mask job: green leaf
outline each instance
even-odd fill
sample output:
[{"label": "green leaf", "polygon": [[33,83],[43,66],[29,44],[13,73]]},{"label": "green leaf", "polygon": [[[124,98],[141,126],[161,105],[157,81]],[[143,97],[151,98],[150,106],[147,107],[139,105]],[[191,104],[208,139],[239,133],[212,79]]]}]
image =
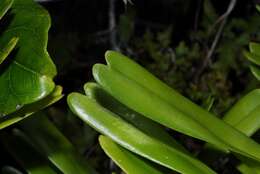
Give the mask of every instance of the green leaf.
[{"label": "green leaf", "polygon": [[[0,48],[0,64],[4,61],[17,44],[18,38],[14,37],[6,44],[0,46],[3,48]],[[13,3],[13,0],[2,0],[0,4],[0,20],[1,20],[3,16],[4,16],[11,7]]]},{"label": "green leaf", "polygon": [[249,49],[251,53],[258,55],[260,55],[260,44],[259,43],[251,42],[249,45]]},{"label": "green leaf", "polygon": [[242,158],[238,156],[239,160],[240,159],[242,163],[238,166],[237,167],[240,171],[241,167],[241,164],[245,170],[245,166],[246,166],[248,170],[247,170],[248,172],[250,168],[250,171],[254,172],[258,174],[260,174],[260,163],[256,161],[254,161],[250,159],[246,158]]},{"label": "green leaf", "polygon": [[[256,89],[251,92],[238,101],[228,112],[224,117],[223,120],[229,124],[235,127],[235,128],[248,136],[252,136],[260,127],[260,99],[259,101],[260,93],[260,89]],[[241,172],[242,169],[244,173],[249,171],[249,170],[260,173],[260,163],[240,156],[237,157],[243,162],[238,168]]]},{"label": "green leaf", "polygon": [[56,86],[53,92],[46,97],[36,102],[24,106],[19,110],[5,117],[0,118],[0,130],[17,122],[23,119],[40,110],[41,110],[54,103],[61,99],[63,97],[62,92],[62,87],[60,86]]},{"label": "green leaf", "polygon": [[260,12],[260,6],[258,5],[256,5],[256,9]]},{"label": "green leaf", "polygon": [[241,120],[238,124],[234,125],[234,127],[242,132],[248,136],[250,136],[254,134],[260,127],[260,105],[258,106],[252,111],[247,115],[246,116],[245,118]]},{"label": "green leaf", "polygon": [[86,95],[93,99],[99,104],[103,107],[118,115],[128,122],[132,124],[142,131],[143,132],[150,136],[155,138],[166,144],[175,148],[183,152],[188,153],[188,151],[181,145],[170,136],[163,128],[163,127],[149,119],[148,119],[140,114],[128,108],[119,102],[114,98],[110,95],[96,83],[89,82],[84,85],[84,88]]},{"label": "green leaf", "polygon": [[82,120],[101,133],[109,137],[117,143],[129,150],[133,152],[151,160],[168,168],[181,173],[189,174],[216,173],[199,161],[183,152],[160,141],[154,138],[147,135],[134,126],[128,123],[121,118],[117,115],[99,105],[96,101],[86,96],[82,95],[78,93],[71,93],[68,97],[68,103],[71,110],[82,119]]},{"label": "green leaf", "polygon": [[18,38],[15,37],[11,39],[8,43],[8,44],[5,45],[3,49],[2,47],[0,50],[0,63],[1,65],[4,61],[15,47],[18,41]]},{"label": "green leaf", "polygon": [[0,138],[1,136],[1,140],[5,147],[8,151],[25,170],[30,174],[56,174],[56,173],[50,166],[47,160],[42,156],[30,145],[29,146],[28,140],[24,134],[20,131],[16,129],[11,134],[2,132],[1,133]]},{"label": "green leaf", "polygon": [[99,138],[99,142],[102,148],[109,157],[111,157],[116,164],[119,165],[126,174],[148,174],[146,173],[153,174],[162,174],[159,170],[136,155],[123,148],[115,143],[109,138],[104,136],[100,136]]},{"label": "green leaf", "polygon": [[1,0],[0,7],[0,21],[2,18],[7,12],[11,7],[13,3],[13,0]]},{"label": "green leaf", "polygon": [[16,111],[26,104],[29,104],[44,98],[52,92],[55,86],[55,85],[52,79],[56,74],[56,69],[47,52],[47,44],[48,32],[50,25],[50,18],[47,12],[39,5],[32,0],[15,0],[10,11],[11,19],[8,26],[4,30],[0,38],[0,46],[10,42],[13,37],[18,37],[19,41],[16,47],[17,51],[7,62],[5,61],[5,66],[1,66],[0,81],[0,113],[1,117],[4,117],[11,113]]},{"label": "green leaf", "polygon": [[243,174],[259,174],[257,173],[246,165],[245,164],[241,164],[236,168]]},{"label": "green leaf", "polygon": [[260,93],[260,89],[255,89],[242,98],[227,112],[223,118],[223,120],[248,136],[252,136],[260,127],[260,118],[258,113],[260,112],[260,99],[259,101]]},{"label": "green leaf", "polygon": [[250,67],[250,69],[253,75],[259,80],[260,80],[260,67],[256,65],[260,65],[260,44],[258,43],[252,42],[249,44],[249,48],[250,52],[246,51],[245,50],[244,54],[248,60],[252,62],[253,63]]},{"label": "green leaf", "polygon": [[77,152],[72,145],[62,134],[48,119],[44,114],[38,114],[20,123],[21,127],[31,140],[31,142],[37,149],[40,152],[50,160],[62,173],[67,174],[97,174],[87,163]]},{"label": "green leaf", "polygon": [[255,54],[250,52],[245,51],[245,53],[244,53],[247,59],[253,63],[257,65],[260,65],[260,55]]},{"label": "green leaf", "polygon": [[252,65],[251,64],[250,69],[251,71],[254,76],[259,80],[260,80],[260,68],[256,66]]},{"label": "green leaf", "polygon": [[94,77],[103,88],[108,91],[111,95],[130,108],[155,121],[175,130],[197,138],[202,139],[206,136],[208,141],[221,147],[226,145],[219,141],[216,136],[209,131],[206,130],[204,126],[200,125],[193,119],[187,116],[183,113],[173,107],[156,95],[133,81],[127,78],[117,71],[100,64],[96,64],[93,68]]},{"label": "green leaf", "polygon": [[[260,145],[239,131],[210,113],[201,108],[166,85],[156,78],[143,68],[126,57],[116,52],[110,51],[106,53],[106,59],[108,63],[108,67],[103,65],[95,65],[93,69],[94,78],[100,85],[114,97],[127,106],[132,109],[155,121],[156,121],[168,127],[183,133],[205,141],[215,145],[219,148],[233,151],[257,160],[260,160]],[[229,141],[231,139],[234,141]]]}]

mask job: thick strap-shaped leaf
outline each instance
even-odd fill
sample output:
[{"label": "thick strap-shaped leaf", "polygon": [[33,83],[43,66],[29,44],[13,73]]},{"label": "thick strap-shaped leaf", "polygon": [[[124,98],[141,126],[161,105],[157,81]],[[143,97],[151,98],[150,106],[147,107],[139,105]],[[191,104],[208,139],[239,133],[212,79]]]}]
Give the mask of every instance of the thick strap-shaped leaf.
[{"label": "thick strap-shaped leaf", "polygon": [[53,123],[49,121],[45,115],[38,113],[36,115],[20,123],[22,129],[30,139],[32,144],[41,153],[53,163],[62,173],[67,174],[97,174],[81,156],[77,152],[73,146],[62,134],[54,125]]},{"label": "thick strap-shaped leaf", "polygon": [[121,102],[130,108],[155,121],[163,125],[190,136],[200,139],[205,139],[211,143],[216,145],[220,147],[228,147],[222,142],[211,132],[207,130],[205,126],[198,124],[192,117],[187,117],[184,113],[177,109],[173,107],[168,103],[164,100],[145,88],[118,72],[104,65],[96,64],[93,68],[94,77],[101,86],[106,90],[113,96]]},{"label": "thick strap-shaped leaf", "polygon": [[235,127],[235,128],[239,130],[245,134],[250,137],[251,136],[260,128],[260,105],[258,106],[252,111],[242,120],[237,124],[233,126]]},{"label": "thick strap-shaped leaf", "polygon": [[127,174],[162,174],[160,171],[150,164],[143,160],[141,158],[125,149],[115,143],[109,138],[101,135],[99,138],[99,142],[102,148],[109,157],[113,159],[117,165],[119,165],[122,170]]},{"label": "thick strap-shaped leaf", "polygon": [[[251,92],[239,100],[229,111],[224,117],[223,120],[245,134],[250,137],[251,136],[260,128],[260,99],[259,101],[260,95],[260,89],[256,89]],[[255,161],[250,161],[249,159],[238,156],[241,160],[244,163],[239,166],[238,165],[238,169],[244,173],[251,171],[253,171],[256,173],[260,173],[260,163]]]},{"label": "thick strap-shaped leaf", "polygon": [[[172,126],[179,120],[184,121],[177,128],[181,129],[189,127],[191,122],[184,119],[187,117],[191,120],[195,120],[201,127],[201,132],[194,122],[193,131],[187,132],[186,129],[183,133],[196,137],[221,147],[221,144],[225,144],[223,147],[254,159],[260,160],[260,145],[242,133],[220,119],[200,107],[178,93],[159,80],[139,65],[119,53],[110,51],[106,53],[106,57],[109,67],[98,65],[94,68],[94,77],[99,84],[122,103],[146,116],[147,116],[167,126],[176,129]],[[170,108],[167,107],[167,111],[161,108],[168,104],[160,103],[164,101],[172,106],[170,107],[180,112],[172,112]],[[195,136],[191,134],[194,133],[197,132]],[[229,141],[230,138],[234,141]],[[159,96],[162,100],[158,99]],[[198,133],[201,137],[197,136]]]},{"label": "thick strap-shaped leaf", "polygon": [[257,65],[260,65],[260,55],[256,54],[246,51],[245,50],[244,54],[248,60]]},{"label": "thick strap-shaped leaf", "polygon": [[259,43],[251,42],[249,45],[249,49],[251,53],[258,55],[260,55],[260,44]]},{"label": "thick strap-shaped leaf", "polygon": [[256,65],[259,65],[260,61],[260,44],[258,43],[252,42],[249,44],[249,48],[250,52],[247,52],[246,50],[245,55],[247,59],[248,59],[252,62],[252,66],[251,64],[250,69],[253,75],[259,80],[260,80],[260,67]]},{"label": "thick strap-shaped leaf", "polygon": [[244,164],[242,164],[238,166],[237,169],[243,174],[260,174],[256,172],[250,168],[246,165]]},{"label": "thick strap-shaped leaf", "polygon": [[24,168],[27,173],[32,174],[56,174],[56,173],[51,167],[49,162],[34,149],[34,147],[29,144],[28,140],[23,133],[18,130],[14,130],[12,134],[8,133],[1,132],[1,140],[5,147],[12,155],[20,165]]},{"label": "thick strap-shaped leaf", "polygon": [[18,41],[18,38],[15,37],[13,38],[5,45],[4,46],[4,47],[0,49],[0,63],[1,65],[4,61],[15,47]]},{"label": "thick strap-shaped leaf", "polygon": [[7,12],[11,7],[13,2],[13,0],[1,0],[0,3],[0,21],[2,18]]},{"label": "thick strap-shaped leaf", "polygon": [[180,173],[191,174],[204,174],[216,173],[213,171],[204,164],[192,157],[184,153],[179,150],[169,146],[154,138],[147,135],[134,126],[128,123],[121,118],[117,115],[99,105],[96,101],[78,93],[71,93],[68,97],[68,103],[71,110],[77,115],[85,122],[101,133],[109,137],[119,144],[125,148],[129,150],[153,161],[166,167],[176,171]]},{"label": "thick strap-shaped leaf", "polygon": [[[17,44],[18,38],[14,37],[6,43],[2,45],[0,45],[0,64],[4,61]],[[0,21],[2,18],[11,7],[12,3],[13,5],[13,0],[1,0],[0,3]]]},{"label": "thick strap-shaped leaf", "polygon": [[[197,116],[197,119],[186,114],[177,109],[158,96],[117,72],[104,66],[96,65],[94,68],[94,75],[96,80],[111,94],[120,101],[131,108],[147,117],[168,127],[183,133],[205,141],[215,145],[223,149],[228,149],[247,156],[251,158],[260,159],[260,149],[258,144],[249,138],[226,123],[203,110],[194,109],[196,105],[189,107],[190,112],[203,111],[200,116]],[[228,141],[231,137],[235,141]],[[179,104],[183,104],[181,100]],[[200,123],[196,120],[200,119]],[[163,90],[159,90],[164,92]]]},{"label": "thick strap-shaped leaf", "polygon": [[230,124],[233,126],[237,125],[238,124],[244,119],[253,111],[259,106],[260,106],[260,99],[259,101],[260,95],[260,89],[255,89],[239,100],[225,115],[223,119],[225,122]]},{"label": "thick strap-shaped leaf", "polygon": [[249,158],[246,158],[242,156],[236,155],[237,157],[241,162],[241,164],[236,167],[239,169],[239,167],[243,166],[243,168],[247,168],[251,170],[249,171],[252,171],[258,174],[260,174],[260,162],[253,160]]},{"label": "thick strap-shaped leaf", "polygon": [[250,68],[251,71],[254,76],[259,80],[260,80],[260,67],[254,66],[256,65],[251,65]]},{"label": "thick strap-shaped leaf", "polygon": [[84,88],[86,95],[95,100],[102,106],[105,108],[118,115],[127,121],[135,126],[142,131],[148,135],[157,139],[164,143],[169,145],[186,153],[188,153],[188,151],[181,145],[176,141],[166,132],[164,128],[158,124],[134,111],[128,108],[116,100],[97,84],[92,82],[91,82],[84,84]]},{"label": "thick strap-shaped leaf", "polygon": [[17,52],[1,67],[0,74],[0,115],[3,117],[19,109],[24,105],[32,103],[45,97],[51,93],[55,86],[54,82],[52,80],[56,73],[56,69],[47,52],[47,44],[48,32],[50,25],[50,18],[47,12],[39,5],[32,0],[15,0],[10,11],[11,18],[8,25],[0,37],[0,44],[1,46],[9,42],[13,37],[18,37],[19,41],[17,45]]}]

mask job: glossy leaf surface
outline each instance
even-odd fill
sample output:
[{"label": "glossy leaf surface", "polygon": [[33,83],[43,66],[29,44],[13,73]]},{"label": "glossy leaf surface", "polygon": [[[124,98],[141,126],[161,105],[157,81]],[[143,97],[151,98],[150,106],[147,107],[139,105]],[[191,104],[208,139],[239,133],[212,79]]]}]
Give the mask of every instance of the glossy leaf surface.
[{"label": "glossy leaf surface", "polygon": [[13,124],[27,117],[36,112],[41,110],[50,105],[56,102],[62,98],[63,97],[62,92],[62,87],[60,86],[56,86],[53,92],[46,97],[36,102],[24,106],[19,110],[11,114],[6,117],[0,118],[0,130]]},{"label": "glossy leaf surface", "polygon": [[153,174],[162,174],[160,171],[153,166],[142,160],[141,158],[134,154],[128,151],[115,143],[109,138],[104,136],[100,136],[99,138],[99,142],[102,148],[108,156],[112,158],[115,163],[119,165],[126,173],[127,174],[148,174],[146,173]]},{"label": "glossy leaf surface", "polygon": [[[234,128],[190,101],[160,81],[143,68],[126,57],[118,53],[110,51],[106,53],[106,58],[109,65],[108,67],[103,65],[95,65],[92,71],[97,82],[114,97],[127,106],[149,118],[175,130],[177,130],[183,133],[216,145],[221,148],[227,150],[231,150],[254,159],[260,160],[260,145],[255,142]],[[227,141],[232,138],[235,141]]]},{"label": "glossy leaf surface", "polygon": [[0,63],[1,65],[4,61],[15,47],[18,41],[18,38],[15,37],[13,38],[5,45],[4,46],[4,47],[0,49]]},{"label": "glossy leaf surface", "polygon": [[[260,99],[259,101],[260,93],[260,89],[256,89],[251,92],[239,100],[229,111],[224,117],[223,120],[229,124],[233,126],[238,130],[250,137],[251,136],[260,129]],[[239,159],[245,164],[241,164],[238,168],[243,173],[247,173],[251,171],[251,172],[260,173],[260,163],[257,161],[253,161],[249,159],[238,156]]]},{"label": "glossy leaf surface", "polygon": [[[18,37],[19,41],[16,46],[16,52],[8,56],[7,60],[1,65],[0,78],[0,114],[2,118],[18,110],[23,106],[39,100],[45,97],[54,90],[55,85],[52,79],[56,74],[56,69],[47,52],[47,44],[48,32],[50,25],[50,18],[47,12],[39,5],[32,0],[14,0],[12,7],[6,19],[10,23],[3,29],[4,31],[0,37],[0,46],[3,47],[13,39],[13,38]],[[5,1],[0,1],[0,8]]]},{"label": "glossy leaf surface", "polygon": [[134,126],[128,123],[122,119],[117,115],[99,105],[96,101],[86,96],[82,95],[78,93],[73,93],[68,96],[68,103],[72,111],[88,124],[103,134],[106,135],[125,148],[133,152],[151,160],[166,167],[181,173],[189,174],[216,173],[213,171],[204,164],[192,157],[184,153],[179,150],[169,146],[154,138],[147,135]]},{"label": "glossy leaf surface", "polygon": [[166,144],[167,144],[183,152],[188,153],[186,149],[176,141],[165,131],[163,127],[149,119],[148,119],[140,114],[128,108],[119,102],[110,95],[96,83],[90,83],[92,82],[84,84],[84,88],[86,95],[95,100],[103,107],[118,115],[125,120],[135,126],[143,132],[150,136],[155,138]]}]

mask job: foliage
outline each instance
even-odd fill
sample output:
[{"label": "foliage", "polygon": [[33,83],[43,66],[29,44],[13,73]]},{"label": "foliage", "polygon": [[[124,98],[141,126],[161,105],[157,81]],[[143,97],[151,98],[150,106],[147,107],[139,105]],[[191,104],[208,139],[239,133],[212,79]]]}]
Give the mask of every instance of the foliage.
[{"label": "foliage", "polygon": [[55,85],[52,79],[56,74],[56,69],[46,50],[47,46],[47,38],[50,25],[50,21],[48,13],[41,7],[30,0],[23,1],[23,0],[7,0],[1,1],[0,8],[1,18],[12,5],[12,8],[4,20],[8,25],[3,26],[3,31],[0,38],[1,52],[0,58],[1,62],[0,87],[1,92],[0,97],[0,129],[10,125],[22,119],[36,111],[45,107],[61,98],[61,87]]},{"label": "foliage", "polygon": [[259,58],[260,52],[260,44],[252,42],[249,45],[250,52],[245,51],[245,56],[252,62],[252,66],[251,64],[250,69],[254,76],[259,80],[260,80],[260,71],[258,66],[260,65],[260,56]]},{"label": "foliage", "polygon": [[[260,32],[259,15],[254,12],[246,19],[237,17],[233,17],[229,19],[225,27],[217,48],[207,65],[202,69],[202,65],[205,61],[205,57],[214,38],[218,25],[215,23],[218,19],[219,14],[211,3],[212,1],[206,0],[202,5],[201,15],[197,23],[197,27],[188,32],[188,36],[182,36],[181,39],[185,39],[175,43],[172,41],[173,35],[176,31],[177,26],[173,25],[159,30],[155,30],[148,27],[144,34],[140,36],[131,34],[135,32],[135,30],[130,31],[126,30],[119,30],[122,44],[122,49],[129,55],[133,55],[139,63],[140,63],[162,80],[172,87],[176,88],[180,92],[205,108],[214,100],[212,111],[219,116],[223,115],[232,104],[243,94],[256,87],[257,82],[252,77],[247,69],[248,63],[244,59],[243,51],[250,40],[260,40],[259,30]],[[127,19],[130,24],[133,19],[133,9],[130,9],[128,12],[122,15],[124,21]],[[125,28],[127,22],[123,22],[119,22],[119,28]],[[132,35],[126,40],[124,36],[128,33]],[[128,23],[128,29],[135,29]]]},{"label": "foliage", "polygon": [[[72,111],[77,115],[85,122],[102,134],[110,138],[100,137],[100,142],[105,151],[128,173],[135,173],[138,171],[133,171],[131,166],[139,161],[138,157],[131,155],[134,160],[129,160],[129,165],[120,159],[127,158],[128,154],[121,153],[120,147],[116,146],[110,139],[130,151],[165,167],[181,173],[193,174],[206,173],[215,173],[214,171],[196,159],[176,143],[170,145],[165,141],[168,137],[161,134],[157,137],[155,123],[149,124],[143,117],[150,119],[171,129],[204,141],[209,143],[219,150],[225,153],[233,152],[239,159],[258,173],[260,157],[259,144],[246,136],[250,136],[258,130],[260,125],[257,121],[259,118],[259,89],[253,91],[242,99],[225,115],[224,120],[218,118],[200,107],[181,95],[177,92],[166,85],[140,66],[126,57],[116,52],[108,51],[105,56],[108,65],[96,64],[93,68],[93,74],[95,79],[101,87],[95,84],[86,84],[84,88],[87,96],[77,93],[73,93],[68,96],[68,103]],[[145,173],[141,168],[148,165],[144,162],[139,164],[139,173]],[[158,171],[149,166],[153,173],[158,173]],[[123,104],[118,105],[115,99]],[[121,109],[124,105],[134,111],[127,108]]]},{"label": "foliage", "polygon": [[[13,163],[1,167],[4,174],[13,173],[63,173],[67,174],[82,173],[98,173],[88,164],[90,163],[101,173],[111,173],[111,160],[105,158],[101,149],[126,173],[172,173],[176,171],[180,173],[220,173],[212,165],[224,156],[239,161],[234,165],[242,173],[259,173],[259,145],[251,138],[259,128],[259,89],[253,90],[259,84],[249,73],[242,51],[251,39],[259,41],[259,17],[252,13],[247,19],[231,18],[225,27],[217,48],[207,63],[206,56],[216,33],[218,14],[210,0],[203,0],[203,9],[194,24],[194,28],[175,43],[176,24],[161,27],[151,23],[155,28],[137,29],[136,11],[130,6],[125,6],[126,13],[119,17],[118,26],[114,31],[100,31],[105,37],[112,32],[116,33],[118,47],[129,55],[135,55],[137,61],[169,85],[164,84],[144,69],[121,54],[114,52],[107,52],[106,57],[108,65],[94,65],[93,74],[98,84],[89,82],[84,85],[85,96],[78,93],[69,94],[68,101],[71,110],[85,122],[94,128],[97,132],[82,124],[76,117],[61,104],[61,108],[53,106],[47,112],[38,112],[62,98],[62,87],[55,84],[53,79],[56,75],[56,68],[47,51],[48,32],[50,27],[50,18],[48,12],[31,0],[0,0],[1,33],[0,47],[0,120],[0,141],[3,146],[0,153],[7,151]],[[72,70],[85,69],[90,65],[79,59],[71,59],[73,52],[85,57],[84,47],[89,53],[89,41],[100,42],[95,39],[86,37],[88,32],[84,30],[84,34],[72,32],[68,34],[60,32],[54,34],[58,41],[52,40],[51,50],[55,52],[59,50],[58,62],[61,77],[69,78],[66,90],[73,86],[79,86],[88,77],[81,78],[70,76]],[[252,63],[251,71],[258,78],[259,54],[259,44],[252,42],[245,54]],[[188,144],[179,139],[183,137],[200,144],[199,150],[187,148]],[[248,91],[252,91],[241,99],[225,114],[232,104]],[[184,11],[194,3],[191,1],[185,1]],[[181,95],[177,91],[199,104],[202,108]],[[99,138],[99,146],[96,142],[98,132],[102,133]],[[123,0],[124,4],[133,3],[129,0]],[[73,43],[68,44],[67,39]]]},{"label": "foliage", "polygon": [[[1,71],[0,74],[0,87],[1,91],[0,98],[0,129],[5,128],[50,105],[62,98],[62,87],[57,85],[52,80],[56,74],[56,68],[49,56],[47,49],[48,32],[50,25],[50,18],[48,12],[32,0],[5,0],[0,2],[0,17],[4,17],[3,31],[0,40],[1,49],[0,54]],[[46,174],[65,173],[69,174],[80,173],[89,173],[94,174],[96,173],[77,152],[74,147],[62,134],[47,117],[46,115],[37,113],[32,118],[24,120],[12,128],[1,130],[0,135],[1,144],[3,144],[5,149],[10,153],[22,169],[22,171],[33,174]],[[1,173],[22,173],[18,170],[9,166],[4,166]],[[6,14],[11,7],[10,13]]]}]

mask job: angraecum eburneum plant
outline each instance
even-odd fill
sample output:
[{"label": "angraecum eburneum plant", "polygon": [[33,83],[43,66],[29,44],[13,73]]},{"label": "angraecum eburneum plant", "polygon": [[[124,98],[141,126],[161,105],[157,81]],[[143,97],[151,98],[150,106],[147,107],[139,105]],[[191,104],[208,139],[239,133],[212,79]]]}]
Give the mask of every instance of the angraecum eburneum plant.
[{"label": "angraecum eburneum plant", "polygon": [[[250,137],[259,129],[260,123],[260,90],[256,89],[245,96],[232,107],[222,119],[207,111],[165,84],[131,59],[117,52],[111,51],[107,51],[105,55],[107,65],[101,64],[95,64],[93,67],[93,75],[96,82],[89,82],[84,85],[85,95],[78,93],[71,93],[67,99],[69,106],[74,113],[86,123],[101,133],[99,138],[99,142],[106,154],[128,174],[174,173],[173,171],[185,174],[212,174],[217,173],[202,161],[198,159],[196,155],[189,152],[171,136],[167,132],[165,127],[205,142],[205,150],[214,149],[220,153],[227,154],[232,153],[240,162],[236,167],[243,173],[248,174],[249,172],[256,173],[260,173],[260,145]],[[170,170],[162,170],[160,166]]]}]

